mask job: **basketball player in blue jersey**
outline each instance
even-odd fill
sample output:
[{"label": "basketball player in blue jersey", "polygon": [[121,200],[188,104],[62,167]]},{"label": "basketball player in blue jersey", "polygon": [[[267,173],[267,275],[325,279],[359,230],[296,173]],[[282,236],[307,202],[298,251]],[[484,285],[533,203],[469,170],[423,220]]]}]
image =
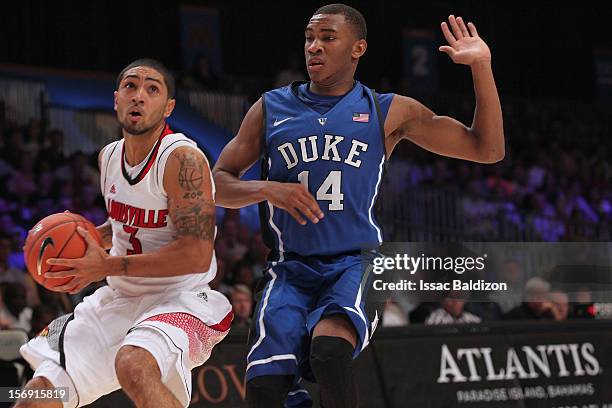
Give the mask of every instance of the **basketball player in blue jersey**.
[{"label": "basketball player in blue jersey", "polygon": [[[295,389],[300,378],[318,381],[323,407],[354,407],[359,403],[351,369],[352,360],[368,345],[373,329],[364,312],[364,299],[368,281],[360,252],[361,248],[376,247],[382,242],[382,236],[373,214],[374,203],[379,190],[384,165],[398,142],[407,139],[437,154],[483,163],[494,163],[504,158],[504,141],[501,108],[491,68],[491,53],[473,25],[451,15],[441,27],[448,44],[439,48],[456,63],[471,67],[477,104],[471,128],[449,117],[439,116],[414,99],[396,94],[377,94],[354,79],[357,64],[367,49],[365,20],[357,10],[343,4],[332,4],[318,9],[306,26],[304,51],[310,80],[267,92],[249,110],[236,137],[225,147],[213,171],[218,190],[217,203],[232,209],[260,202],[263,229],[272,252],[249,341],[247,364],[247,400],[250,407],[279,407],[302,393]],[[242,181],[239,177],[263,155],[263,181]]]}]

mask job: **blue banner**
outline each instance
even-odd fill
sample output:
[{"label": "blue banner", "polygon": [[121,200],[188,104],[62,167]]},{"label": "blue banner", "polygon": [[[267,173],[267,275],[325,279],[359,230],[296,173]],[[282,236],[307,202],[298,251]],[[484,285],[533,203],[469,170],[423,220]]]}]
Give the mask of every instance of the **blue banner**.
[{"label": "blue banner", "polygon": [[402,34],[404,78],[408,80],[408,86],[411,91],[424,92],[434,92],[438,90],[437,56],[436,37],[433,31],[429,30],[413,30],[405,29]]},{"label": "blue banner", "polygon": [[220,25],[218,12],[216,8],[192,6],[182,5],[180,13],[180,19],[181,41],[183,64],[184,69],[188,71],[192,69],[197,62],[197,59],[202,56],[208,58],[211,71],[218,73],[222,72],[222,59],[220,35]]}]

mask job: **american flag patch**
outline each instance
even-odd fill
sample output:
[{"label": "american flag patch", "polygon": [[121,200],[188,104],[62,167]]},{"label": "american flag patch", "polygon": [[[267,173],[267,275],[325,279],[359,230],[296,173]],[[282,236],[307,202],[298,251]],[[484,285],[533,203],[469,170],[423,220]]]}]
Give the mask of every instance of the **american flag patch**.
[{"label": "american flag patch", "polygon": [[352,120],[356,122],[362,122],[366,123],[369,122],[369,114],[367,113],[353,113],[353,115]]}]

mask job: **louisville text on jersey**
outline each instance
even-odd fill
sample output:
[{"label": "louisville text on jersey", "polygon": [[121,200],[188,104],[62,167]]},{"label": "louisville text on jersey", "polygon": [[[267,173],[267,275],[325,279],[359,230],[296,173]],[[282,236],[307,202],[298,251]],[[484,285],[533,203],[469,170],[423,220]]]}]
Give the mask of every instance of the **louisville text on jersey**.
[{"label": "louisville text on jersey", "polygon": [[137,227],[146,228],[161,228],[167,226],[167,218],[169,211],[166,209],[159,210],[149,209],[143,209],[119,202],[109,198],[107,207],[109,211],[109,217],[121,223]]}]

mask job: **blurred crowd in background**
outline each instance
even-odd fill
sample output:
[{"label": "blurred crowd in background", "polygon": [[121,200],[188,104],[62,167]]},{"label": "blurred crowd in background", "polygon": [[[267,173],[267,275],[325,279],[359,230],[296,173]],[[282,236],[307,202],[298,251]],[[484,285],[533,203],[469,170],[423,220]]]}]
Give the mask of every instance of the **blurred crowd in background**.
[{"label": "blurred crowd in background", "polygon": [[[461,219],[462,228],[444,224],[446,218],[433,214],[435,226],[463,238],[551,241],[610,241],[612,214],[612,145],[605,141],[610,134],[609,114],[595,106],[514,99],[502,102],[507,143],[505,160],[495,165],[482,165],[436,156],[408,143],[401,144],[394,153],[383,187],[379,217],[388,239],[416,236],[404,234],[412,228],[429,229],[423,214],[415,203],[426,194],[446,197],[445,205],[451,204],[453,216]],[[62,144],[64,136],[62,130],[48,128],[35,118],[26,123],[13,123],[0,114],[0,328],[20,328],[34,336],[55,317],[71,311],[82,298],[95,289],[95,285],[74,296],[49,291],[34,283],[25,270],[21,248],[30,227],[47,215],[67,210],[83,215],[99,226],[107,217],[100,191],[96,154],[88,155],[79,152],[66,156]],[[508,318],[561,320],[594,315],[588,287],[584,289],[579,301],[569,304],[567,295],[541,278],[533,278],[520,288],[515,287],[502,298],[492,296],[489,302],[466,303],[463,296],[452,293],[439,302],[406,306],[400,298],[386,301],[383,325],[470,323]],[[215,246],[218,265],[217,277],[211,284],[231,299],[236,317],[234,326],[249,327],[257,283],[264,273],[268,251],[262,240],[255,206],[240,210],[217,209],[218,233]],[[472,96],[454,96],[435,99],[424,95],[422,100],[439,114],[449,115],[470,124],[474,106]],[[193,72],[181,76],[180,82],[184,88],[224,91],[223,80],[210,71],[206,61],[202,61]],[[274,81],[277,86],[305,77],[294,63],[280,72]],[[378,86],[379,92],[390,91],[392,87],[386,78]],[[507,263],[509,281],[520,265]],[[411,94],[399,84],[399,92]],[[231,92],[242,88],[234,83]]]}]

